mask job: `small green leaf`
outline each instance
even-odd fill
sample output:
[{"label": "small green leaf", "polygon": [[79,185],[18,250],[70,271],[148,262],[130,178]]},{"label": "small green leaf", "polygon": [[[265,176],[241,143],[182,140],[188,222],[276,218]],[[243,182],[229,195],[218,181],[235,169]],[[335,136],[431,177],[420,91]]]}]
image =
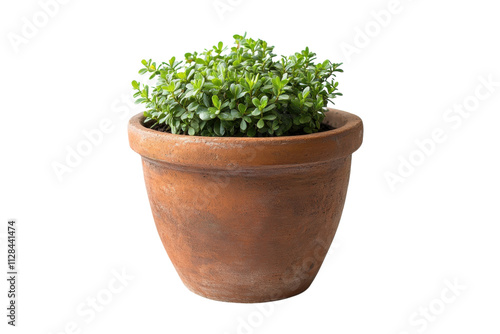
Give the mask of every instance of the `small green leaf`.
[{"label": "small green leaf", "polygon": [[188,134],[192,136],[196,135],[195,134],[195,129],[191,127],[189,127]]},{"label": "small green leaf", "polygon": [[171,93],[173,93],[175,90],[175,84],[174,82],[170,82],[167,86],[162,86],[163,89]]},{"label": "small green leaf", "polygon": [[244,119],[242,119],[240,125],[240,127],[241,131],[245,131],[247,128],[247,124]]},{"label": "small green leaf", "polygon": [[215,86],[220,87],[222,85],[222,81],[218,78],[215,78],[211,81]]},{"label": "small green leaf", "polygon": [[194,111],[198,108],[199,104],[196,102],[192,102],[188,105],[187,109],[190,111]]},{"label": "small green leaf", "polygon": [[208,96],[207,94],[203,94],[203,103],[204,103],[206,107],[210,107],[211,105],[210,106],[210,101]]},{"label": "small green leaf", "polygon": [[196,58],[195,62],[198,64],[205,65],[207,65],[206,61],[200,58]]},{"label": "small green leaf", "polygon": [[255,116],[259,116],[261,113],[259,109],[257,108],[256,108],[252,111],[251,115]]},{"label": "small green leaf", "polygon": [[260,119],[257,124],[257,126],[259,129],[264,127],[265,123],[263,119]]},{"label": "small green leaf", "polygon": [[218,118],[215,122],[213,129],[214,132],[217,136],[221,136],[220,130],[221,124],[221,122]]},{"label": "small green leaf", "polygon": [[219,99],[217,95],[213,95],[212,98],[213,105],[217,108],[220,109],[221,104]]},{"label": "small green leaf", "polygon": [[265,108],[268,102],[268,97],[264,95],[260,100],[260,105],[261,109]]},{"label": "small green leaf", "polygon": [[246,112],[247,108],[248,107],[244,104],[240,104],[238,105],[238,109],[243,115]]},{"label": "small green leaf", "polygon": [[304,99],[307,98],[308,94],[309,96],[310,90],[309,86],[304,89],[302,95],[303,93],[303,97]]},{"label": "small green leaf", "polygon": [[231,113],[227,112],[223,112],[218,115],[221,120],[225,120],[230,121],[234,120],[233,115],[232,117]]},{"label": "small green leaf", "polygon": [[232,109],[231,112],[231,116],[233,120],[239,118],[241,118],[240,114],[238,110]]},{"label": "small green leaf", "polygon": [[300,119],[300,123],[303,124],[309,123],[311,121],[311,117],[308,115],[303,115]]},{"label": "small green leaf", "polygon": [[252,100],[252,104],[253,103],[255,107],[260,107],[260,100],[257,98],[253,98]]},{"label": "small green leaf", "polygon": [[200,112],[199,115],[200,119],[205,121],[208,120],[212,119],[211,114],[207,111],[203,111],[205,112]]},{"label": "small green leaf", "polygon": [[225,130],[222,120],[220,123],[220,128],[219,133],[220,131],[220,136],[223,136],[225,132]]},{"label": "small green leaf", "polygon": [[275,108],[276,106],[276,104],[272,104],[263,109],[263,112],[266,112]]}]

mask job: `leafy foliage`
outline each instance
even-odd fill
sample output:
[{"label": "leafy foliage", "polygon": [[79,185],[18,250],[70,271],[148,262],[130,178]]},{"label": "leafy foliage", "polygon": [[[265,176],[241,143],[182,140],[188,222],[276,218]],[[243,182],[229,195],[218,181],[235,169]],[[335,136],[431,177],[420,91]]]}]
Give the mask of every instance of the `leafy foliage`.
[{"label": "leafy foliage", "polygon": [[342,72],[339,65],[326,60],[315,65],[316,54],[309,51],[307,47],[301,52],[288,57],[283,56],[278,60],[274,60],[273,46],[262,40],[248,38],[244,36],[234,35],[235,45],[228,51],[221,41],[214,47],[201,53],[185,53],[185,61],[176,61],[175,57],[158,65],[150,60],[141,60],[144,67],[139,70],[140,74],[150,74],[149,79],[157,78],[156,86],[151,89],[147,84],[142,84],[134,80],[131,85],[137,91],[134,95],[136,102],[145,104],[147,109],[144,113],[146,123],[157,130],[180,134],[211,136],[283,136],[319,132],[327,103],[342,93],[337,92],[338,82],[335,82],[335,72]]}]

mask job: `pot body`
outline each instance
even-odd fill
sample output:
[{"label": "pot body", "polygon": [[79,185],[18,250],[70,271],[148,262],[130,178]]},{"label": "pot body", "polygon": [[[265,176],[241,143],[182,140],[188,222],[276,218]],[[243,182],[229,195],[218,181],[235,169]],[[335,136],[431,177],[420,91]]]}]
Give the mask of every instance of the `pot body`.
[{"label": "pot body", "polygon": [[362,143],[362,123],[358,117],[338,110],[329,110],[325,121],[338,129],[310,135],[270,138],[210,138],[167,134],[144,128],[141,114],[133,118],[129,126],[129,135],[132,148],[142,155],[145,182],[156,226],[164,246],[181,279],[191,291],[211,299],[234,302],[263,302],[286,298],[302,292],[309,287],[320,268],[336,232],[342,213],[350,175],[351,155]]}]

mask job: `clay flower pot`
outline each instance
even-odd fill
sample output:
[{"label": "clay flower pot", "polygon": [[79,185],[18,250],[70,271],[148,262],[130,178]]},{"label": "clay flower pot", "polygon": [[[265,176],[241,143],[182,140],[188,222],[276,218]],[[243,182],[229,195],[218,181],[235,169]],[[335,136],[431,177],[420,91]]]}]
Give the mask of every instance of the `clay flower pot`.
[{"label": "clay flower pot", "polygon": [[131,148],[141,155],[146,186],[152,211],[158,232],[165,248],[182,281],[191,291],[211,299],[234,302],[262,302],[282,299],[301,293],[309,287],[318,272],[336,232],[343,209],[349,179],[352,153],[362,144],[363,128],[361,119],[355,115],[331,108],[326,114],[325,122],[336,129],[308,135],[262,138],[209,137],[178,135],[151,130],[142,124],[144,118],[141,113],[130,120],[128,131]]}]

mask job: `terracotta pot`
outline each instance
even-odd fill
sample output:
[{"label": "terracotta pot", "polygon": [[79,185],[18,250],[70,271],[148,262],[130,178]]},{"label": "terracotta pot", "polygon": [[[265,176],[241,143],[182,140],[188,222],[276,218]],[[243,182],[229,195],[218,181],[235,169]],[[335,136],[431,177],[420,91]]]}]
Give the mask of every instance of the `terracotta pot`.
[{"label": "terracotta pot", "polygon": [[131,148],[141,155],[146,186],[156,226],[164,246],[182,281],[193,292],[211,299],[234,302],[262,302],[286,298],[301,293],[310,286],[323,261],[337,229],[344,205],[350,172],[351,155],[362,144],[363,128],[361,118],[346,112],[330,109],[324,121],[336,129],[309,135],[263,138],[206,137],[168,134],[143,127],[144,118],[141,113],[130,120],[128,131]]}]

